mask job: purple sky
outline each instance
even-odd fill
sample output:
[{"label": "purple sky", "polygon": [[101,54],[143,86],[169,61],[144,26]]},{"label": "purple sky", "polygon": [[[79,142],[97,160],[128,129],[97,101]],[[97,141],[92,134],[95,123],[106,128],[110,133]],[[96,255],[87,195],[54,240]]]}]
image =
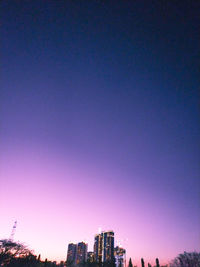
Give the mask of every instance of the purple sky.
[{"label": "purple sky", "polygon": [[161,262],[165,262],[184,251],[200,250],[200,220],[199,197],[200,193],[199,166],[198,82],[197,78],[198,56],[198,9],[196,1],[188,1],[173,4],[169,2],[121,1],[83,1],[19,1],[3,0],[0,5],[2,10],[1,35],[1,81],[0,158],[0,201],[1,205],[0,238],[9,237],[14,221],[19,220],[15,238],[27,244],[44,258],[65,260],[68,242],[87,241],[92,251],[94,236],[100,227],[104,230],[114,230],[116,237],[127,250],[128,257],[132,257],[134,263],[144,257],[146,262],[159,258]]}]

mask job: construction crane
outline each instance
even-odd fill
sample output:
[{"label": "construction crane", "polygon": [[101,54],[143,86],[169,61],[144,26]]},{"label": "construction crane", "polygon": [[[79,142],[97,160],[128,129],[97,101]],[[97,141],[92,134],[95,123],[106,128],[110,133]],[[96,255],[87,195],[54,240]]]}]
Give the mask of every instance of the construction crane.
[{"label": "construction crane", "polygon": [[13,226],[9,240],[11,243],[13,241],[16,230],[17,225],[17,221],[15,221]]}]

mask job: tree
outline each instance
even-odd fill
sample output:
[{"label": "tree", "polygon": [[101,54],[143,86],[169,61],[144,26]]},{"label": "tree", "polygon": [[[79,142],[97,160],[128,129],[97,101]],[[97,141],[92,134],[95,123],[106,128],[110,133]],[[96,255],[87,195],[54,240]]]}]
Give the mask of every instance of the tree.
[{"label": "tree", "polygon": [[144,267],[145,267],[144,259],[142,257],[141,259],[141,266]]},{"label": "tree", "polygon": [[159,261],[157,257],[156,260],[156,267],[160,267]]},{"label": "tree", "polygon": [[133,267],[133,266],[131,258],[129,259],[129,263],[128,267]]},{"label": "tree", "polygon": [[[33,256],[32,251],[30,251],[27,247],[22,244],[17,242],[13,242],[9,240],[5,239],[1,240],[0,241],[0,266],[9,266],[14,264],[14,260],[15,262],[18,261],[19,263],[19,260],[24,259],[29,257],[29,260]],[[22,267],[22,264],[21,265]]]},{"label": "tree", "polygon": [[189,253],[187,252],[182,253],[184,254],[180,254],[171,262],[170,267],[200,267],[200,253],[194,252]]}]

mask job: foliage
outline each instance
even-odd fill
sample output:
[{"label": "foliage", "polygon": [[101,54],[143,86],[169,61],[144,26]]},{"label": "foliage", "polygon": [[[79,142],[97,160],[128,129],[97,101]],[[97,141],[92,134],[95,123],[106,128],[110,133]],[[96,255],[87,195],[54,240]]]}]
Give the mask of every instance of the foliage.
[{"label": "foliage", "polygon": [[24,244],[17,242],[13,242],[9,240],[5,239],[1,240],[0,241],[0,266],[3,267],[55,267],[53,266],[62,267],[64,266],[64,262],[59,264],[56,264],[56,262],[52,262],[47,260],[47,258],[43,263],[40,258],[40,254],[37,258],[30,249],[27,248]]},{"label": "foliage", "polygon": [[[28,258],[31,260],[33,256],[32,252],[25,246],[23,244],[15,242],[5,239],[1,240],[0,241],[0,266],[14,266],[14,262],[22,262],[23,261]],[[23,264],[21,263],[21,267]]]},{"label": "foliage", "polygon": [[194,252],[189,253],[187,252],[182,253],[184,254],[180,254],[171,262],[170,267],[200,267],[200,253]]},{"label": "foliage", "polygon": [[156,267],[160,267],[159,260],[160,259],[156,258]]},{"label": "foliage", "polygon": [[129,263],[128,267],[133,267],[133,266],[131,258],[129,259]]},{"label": "foliage", "polygon": [[142,257],[141,260],[141,266],[144,267],[145,266],[144,262],[144,259]]}]

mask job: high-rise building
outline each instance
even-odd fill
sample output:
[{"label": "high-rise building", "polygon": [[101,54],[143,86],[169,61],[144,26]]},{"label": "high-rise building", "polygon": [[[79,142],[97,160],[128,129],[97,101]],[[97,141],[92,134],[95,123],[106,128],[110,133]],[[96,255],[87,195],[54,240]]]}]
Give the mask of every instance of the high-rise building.
[{"label": "high-rise building", "polygon": [[114,232],[112,231],[108,231],[110,232],[102,232],[102,262],[107,262],[107,261],[111,262],[113,261],[114,263]]},{"label": "high-rise building", "polygon": [[125,267],[126,265],[126,250],[118,246],[114,249],[115,262],[116,266],[117,267]]},{"label": "high-rise building", "polygon": [[76,264],[78,264],[83,263],[87,261],[87,247],[88,247],[86,243],[82,242],[80,242],[79,244],[78,242],[77,249]]},{"label": "high-rise building", "polygon": [[68,246],[67,259],[68,266],[69,265],[74,265],[76,262],[77,249],[77,245],[72,243],[71,242]]},{"label": "high-rise building", "polygon": [[102,233],[95,236],[94,249],[94,260],[98,262],[114,262],[114,233],[113,231],[110,231],[106,232],[100,232]]},{"label": "high-rise building", "polygon": [[101,234],[97,234],[96,236],[95,234],[94,247],[94,261],[98,262],[102,262],[102,236]]}]

